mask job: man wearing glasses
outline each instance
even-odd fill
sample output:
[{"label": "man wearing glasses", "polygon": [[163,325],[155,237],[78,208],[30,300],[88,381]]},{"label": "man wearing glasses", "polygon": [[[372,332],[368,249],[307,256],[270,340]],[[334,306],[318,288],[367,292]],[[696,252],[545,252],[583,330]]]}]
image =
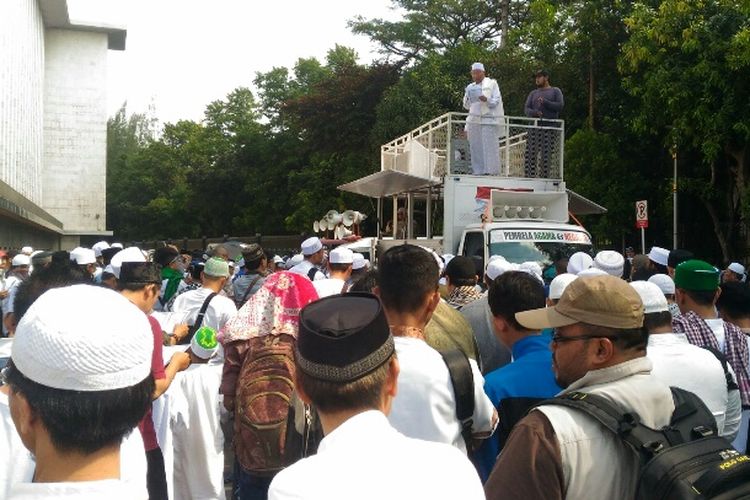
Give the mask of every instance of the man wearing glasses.
[{"label": "man wearing glasses", "polygon": [[[675,407],[669,387],[651,376],[652,365],[646,356],[647,335],[643,329],[643,305],[638,293],[623,280],[612,276],[596,276],[578,279],[569,284],[556,306],[517,313],[516,318],[521,325],[532,330],[555,328],[551,344],[555,377],[564,392],[585,392],[599,395],[625,411],[637,413],[644,424],[652,428],[660,428],[668,424]],[[636,456],[620,440],[592,418],[576,410],[560,406],[543,405],[536,408],[517,424],[495,466],[485,488],[488,499],[503,498],[541,499],[590,498],[593,491],[596,498],[633,498],[640,468]]]}]

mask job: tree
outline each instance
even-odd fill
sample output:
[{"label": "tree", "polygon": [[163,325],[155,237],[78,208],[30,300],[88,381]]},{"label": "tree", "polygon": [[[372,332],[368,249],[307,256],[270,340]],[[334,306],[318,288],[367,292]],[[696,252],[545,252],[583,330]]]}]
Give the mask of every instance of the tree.
[{"label": "tree", "polygon": [[394,22],[381,19],[366,20],[361,15],[348,23],[354,33],[368,36],[381,46],[382,53],[396,56],[406,61],[423,57],[432,52],[454,48],[466,42],[481,46],[493,46],[500,36],[503,24],[500,13],[503,9],[504,0],[393,0],[394,7],[405,11],[403,20]]},{"label": "tree", "polygon": [[741,248],[743,252],[750,246],[750,233],[742,230],[750,220],[750,208],[748,188],[748,141],[750,137],[750,84],[747,78],[749,63],[746,53],[748,32],[747,6],[736,0],[665,0],[656,7],[638,3],[628,22],[630,36],[623,49],[619,67],[627,77],[624,83],[628,91],[643,103],[632,125],[640,133],[663,136],[665,149],[674,145],[687,157],[696,152],[703,167],[694,171],[695,177],[686,179],[685,186],[704,206],[712,221],[723,259],[727,262]]}]

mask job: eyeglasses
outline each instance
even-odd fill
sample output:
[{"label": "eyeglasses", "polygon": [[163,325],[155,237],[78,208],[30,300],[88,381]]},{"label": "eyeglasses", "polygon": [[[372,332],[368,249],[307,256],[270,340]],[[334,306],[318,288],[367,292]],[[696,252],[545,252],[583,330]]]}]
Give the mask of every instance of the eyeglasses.
[{"label": "eyeglasses", "polygon": [[568,342],[579,340],[593,339],[598,338],[606,338],[614,341],[617,337],[613,336],[595,335],[561,336],[556,329],[551,338],[551,342],[554,344],[558,344]]}]

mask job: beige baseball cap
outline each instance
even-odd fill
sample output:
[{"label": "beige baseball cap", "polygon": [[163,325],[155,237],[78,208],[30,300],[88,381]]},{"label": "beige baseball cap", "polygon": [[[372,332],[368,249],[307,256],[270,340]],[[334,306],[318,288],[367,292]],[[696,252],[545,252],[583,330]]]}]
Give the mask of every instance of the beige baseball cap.
[{"label": "beige baseball cap", "polygon": [[517,321],[523,326],[532,330],[561,327],[581,322],[593,325],[619,329],[641,328],[643,324],[644,308],[639,294],[622,279],[609,275],[580,278],[574,281],[567,286],[556,306],[520,312],[515,315]]}]

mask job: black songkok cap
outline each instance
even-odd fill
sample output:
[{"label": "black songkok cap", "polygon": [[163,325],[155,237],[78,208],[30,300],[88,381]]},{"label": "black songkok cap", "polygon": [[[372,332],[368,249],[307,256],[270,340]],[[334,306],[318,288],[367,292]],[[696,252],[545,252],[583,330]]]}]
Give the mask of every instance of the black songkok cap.
[{"label": "black songkok cap", "polygon": [[455,286],[461,282],[475,280],[476,280],[477,274],[477,270],[473,260],[471,257],[461,256],[457,256],[450,260],[445,269],[445,275],[449,277]]},{"label": "black songkok cap", "polygon": [[121,283],[138,284],[161,284],[161,268],[158,264],[151,262],[123,262],[121,267],[119,280]]},{"label": "black songkok cap", "polygon": [[675,268],[680,264],[686,261],[694,259],[694,254],[688,250],[680,249],[675,249],[670,252],[668,258],[668,267]]},{"label": "black songkok cap", "polygon": [[325,298],[309,304],[301,311],[299,331],[296,349],[298,368],[311,377],[322,380],[342,383],[354,381],[370,373],[385,363],[395,351],[394,341],[382,306],[378,298],[370,293],[349,293]]}]

